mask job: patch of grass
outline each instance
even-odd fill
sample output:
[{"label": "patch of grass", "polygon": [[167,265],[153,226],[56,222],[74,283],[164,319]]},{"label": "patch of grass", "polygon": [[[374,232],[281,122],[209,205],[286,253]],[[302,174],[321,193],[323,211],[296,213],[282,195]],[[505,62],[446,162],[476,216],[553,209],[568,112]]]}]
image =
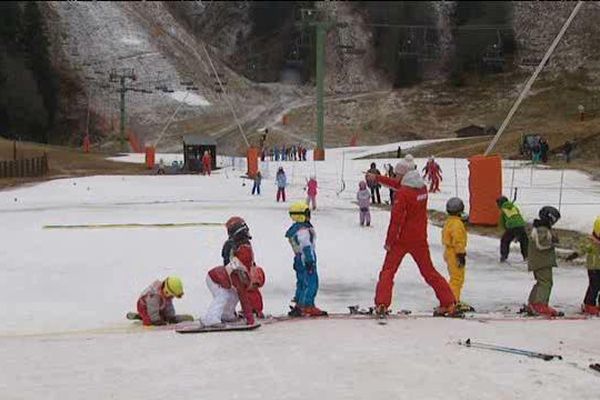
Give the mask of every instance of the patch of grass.
[{"label": "patch of grass", "polygon": [[[103,174],[118,175],[135,175],[148,173],[144,165],[138,164],[110,161],[105,158],[116,154],[96,152],[86,154],[80,149],[26,142],[17,142],[17,158],[39,157],[46,153],[49,160],[49,172],[46,176],[31,178],[10,178],[0,179],[0,189],[27,183],[37,182],[62,177],[86,176]],[[0,138],[0,160],[13,160],[13,141]]]}]

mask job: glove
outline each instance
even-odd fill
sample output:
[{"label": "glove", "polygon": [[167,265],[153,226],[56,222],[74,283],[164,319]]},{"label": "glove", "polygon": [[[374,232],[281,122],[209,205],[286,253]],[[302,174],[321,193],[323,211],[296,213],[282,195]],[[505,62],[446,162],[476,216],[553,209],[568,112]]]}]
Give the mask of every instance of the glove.
[{"label": "glove", "polygon": [[579,255],[577,252],[573,252],[573,253],[566,257],[567,262],[568,261],[572,261],[576,259]]},{"label": "glove", "polygon": [[462,268],[466,266],[466,254],[464,253],[460,253],[456,255],[458,263],[458,266]]}]

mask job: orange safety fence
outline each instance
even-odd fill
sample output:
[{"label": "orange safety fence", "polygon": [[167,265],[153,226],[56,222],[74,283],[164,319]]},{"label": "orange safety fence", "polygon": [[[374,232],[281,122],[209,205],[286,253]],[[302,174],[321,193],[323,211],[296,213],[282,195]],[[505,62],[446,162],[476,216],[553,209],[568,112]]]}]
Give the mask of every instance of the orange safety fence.
[{"label": "orange safety fence", "polygon": [[470,203],[469,220],[472,224],[493,226],[497,225],[499,217],[499,211],[495,200],[502,195],[502,159],[498,156],[489,156],[477,155],[469,158],[469,181]]}]

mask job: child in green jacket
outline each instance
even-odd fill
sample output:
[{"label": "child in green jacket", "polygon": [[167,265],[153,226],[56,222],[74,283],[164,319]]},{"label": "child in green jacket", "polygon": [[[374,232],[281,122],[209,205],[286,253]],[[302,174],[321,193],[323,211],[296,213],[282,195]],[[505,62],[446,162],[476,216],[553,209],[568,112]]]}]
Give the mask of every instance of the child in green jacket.
[{"label": "child in green jacket", "polygon": [[582,313],[590,315],[600,315],[599,301],[600,287],[600,215],[595,219],[592,235],[582,240],[580,247],[580,252],[576,252],[567,257],[568,261],[578,257],[579,253],[586,255],[586,265],[588,272],[589,284],[587,289],[582,307]]},{"label": "child in green jacket", "polygon": [[553,283],[553,277],[552,268],[557,266],[556,260],[555,245],[559,240],[552,228],[560,218],[560,213],[556,208],[549,206],[545,206],[540,209],[539,214],[539,219],[535,219],[533,223],[533,227],[528,245],[528,270],[533,272],[536,282],[530,293],[528,302],[527,311],[530,315],[536,315],[557,316],[561,315],[560,313],[548,305]]}]

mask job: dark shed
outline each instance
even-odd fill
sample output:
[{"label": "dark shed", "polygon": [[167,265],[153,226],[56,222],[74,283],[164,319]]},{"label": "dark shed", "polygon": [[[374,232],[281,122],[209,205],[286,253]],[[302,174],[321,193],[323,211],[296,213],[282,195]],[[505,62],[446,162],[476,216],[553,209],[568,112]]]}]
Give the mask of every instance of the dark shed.
[{"label": "dark shed", "polygon": [[216,142],[213,138],[195,134],[192,134],[183,136],[184,164],[184,168],[190,171],[202,171],[202,157],[205,151],[209,151],[212,162],[212,169],[216,169]]}]

